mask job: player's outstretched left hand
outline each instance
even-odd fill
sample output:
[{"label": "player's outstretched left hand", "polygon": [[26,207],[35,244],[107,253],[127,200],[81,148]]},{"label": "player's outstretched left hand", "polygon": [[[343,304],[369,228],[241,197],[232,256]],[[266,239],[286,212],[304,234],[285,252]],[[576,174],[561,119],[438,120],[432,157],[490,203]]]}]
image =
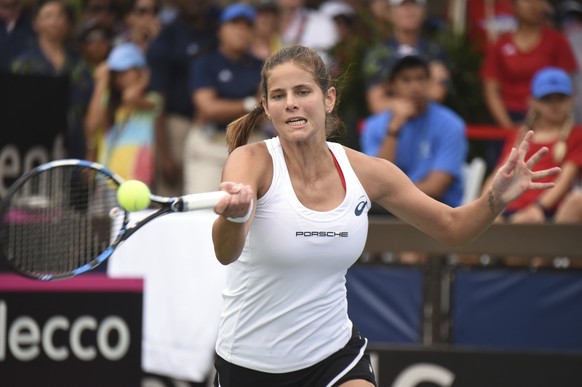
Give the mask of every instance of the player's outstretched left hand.
[{"label": "player's outstretched left hand", "polygon": [[537,171],[532,171],[533,167],[548,153],[548,148],[544,147],[539,150],[527,160],[524,160],[534,134],[533,131],[528,131],[519,146],[513,148],[507,160],[504,165],[500,167],[493,180],[492,185],[492,192],[497,201],[506,206],[528,190],[542,190],[549,189],[555,186],[555,182],[535,182],[537,180],[557,174],[562,170],[558,167]]}]

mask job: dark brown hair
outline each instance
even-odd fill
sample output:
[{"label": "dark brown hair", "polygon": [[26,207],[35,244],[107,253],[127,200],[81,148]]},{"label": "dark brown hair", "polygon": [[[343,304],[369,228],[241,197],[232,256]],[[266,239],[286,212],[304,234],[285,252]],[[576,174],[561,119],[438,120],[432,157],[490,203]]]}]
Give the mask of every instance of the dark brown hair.
[{"label": "dark brown hair", "polygon": [[[260,87],[261,99],[267,100],[268,94],[268,78],[272,70],[277,66],[290,62],[295,64],[312,74],[315,81],[325,95],[333,84],[329,71],[319,54],[315,50],[299,45],[293,45],[279,50],[270,56],[264,64],[261,73],[261,82]],[[251,134],[257,123],[264,119],[265,112],[261,104],[254,109],[254,110],[232,122],[228,126],[226,135],[229,153],[238,147],[246,144]],[[326,116],[326,136],[331,137],[335,132],[341,128],[341,122],[334,111]]]},{"label": "dark brown hair", "polygon": [[75,16],[73,8],[68,4],[61,0],[40,0],[34,5],[32,13],[33,19],[37,19],[36,18],[45,5],[52,3],[58,4],[62,9],[69,24],[69,28],[71,28],[75,20]]}]

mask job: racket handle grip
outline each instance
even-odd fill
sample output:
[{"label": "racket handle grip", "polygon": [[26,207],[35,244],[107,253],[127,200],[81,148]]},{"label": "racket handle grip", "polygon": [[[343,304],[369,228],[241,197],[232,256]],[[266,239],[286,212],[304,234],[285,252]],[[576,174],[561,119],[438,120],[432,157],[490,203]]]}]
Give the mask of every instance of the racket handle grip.
[{"label": "racket handle grip", "polygon": [[215,207],[218,202],[224,197],[230,195],[224,191],[215,191],[213,192],[209,192],[192,194],[181,196],[180,198],[183,204],[182,212],[191,211],[203,209],[209,209]]}]

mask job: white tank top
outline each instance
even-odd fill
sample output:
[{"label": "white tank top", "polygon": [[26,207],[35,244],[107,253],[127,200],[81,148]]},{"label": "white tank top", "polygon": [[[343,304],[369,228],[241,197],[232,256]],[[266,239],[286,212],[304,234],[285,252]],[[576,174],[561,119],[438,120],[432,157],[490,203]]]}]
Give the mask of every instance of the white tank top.
[{"label": "white tank top", "polygon": [[273,178],[269,190],[258,200],[256,212],[241,257],[227,267],[227,278],[216,351],[224,360],[240,366],[264,372],[275,373],[290,372],[308,367],[322,360],[345,346],[352,334],[352,322],[348,319],[345,280],[346,271],[359,257],[364,248],[368,229],[367,213],[370,207],[370,201],[348,160],[343,146],[336,143],[327,143],[345,176],[346,194],[342,203],[332,211],[319,212],[304,207],[297,198],[293,189],[278,137],[265,141],[273,161]]}]

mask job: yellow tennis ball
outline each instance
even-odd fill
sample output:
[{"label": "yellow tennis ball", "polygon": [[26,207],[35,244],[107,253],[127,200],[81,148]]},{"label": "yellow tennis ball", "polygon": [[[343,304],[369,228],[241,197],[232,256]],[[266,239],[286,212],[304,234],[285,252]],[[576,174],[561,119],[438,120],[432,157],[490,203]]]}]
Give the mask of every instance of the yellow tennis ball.
[{"label": "yellow tennis ball", "polygon": [[120,205],[127,211],[133,212],[145,209],[149,206],[151,201],[150,196],[151,193],[149,187],[143,182],[136,180],[128,180],[121,184],[117,191],[117,198]]}]

